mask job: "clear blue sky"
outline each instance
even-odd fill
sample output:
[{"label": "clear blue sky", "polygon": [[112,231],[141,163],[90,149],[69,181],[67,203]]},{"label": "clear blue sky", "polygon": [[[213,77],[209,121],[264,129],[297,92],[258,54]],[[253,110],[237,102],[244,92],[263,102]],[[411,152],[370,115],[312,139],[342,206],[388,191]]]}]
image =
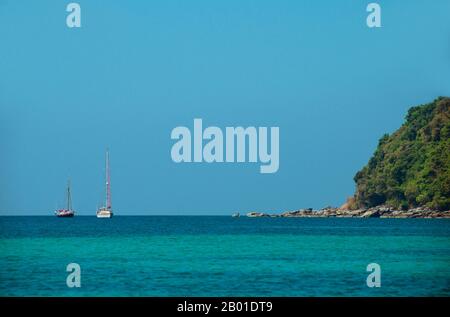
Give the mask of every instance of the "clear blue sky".
[{"label": "clear blue sky", "polygon": [[[409,107],[431,101],[439,95],[450,95],[450,2],[445,0],[427,1],[378,1],[382,8],[382,28],[370,29],[366,26],[366,5],[371,1],[263,1],[259,0],[195,1],[78,1],[82,9],[82,29],[70,29],[65,25],[67,1],[36,1],[0,0],[0,214],[52,214],[56,206],[63,203],[66,178],[72,178],[74,206],[79,214],[93,214],[103,200],[104,150],[109,146],[111,154],[113,208],[117,214],[228,214],[235,211],[279,211],[340,204],[354,192],[353,176],[368,161],[381,135],[399,128]],[[280,170],[274,174],[259,174],[259,164],[174,164],[170,156],[172,128],[182,125],[192,126],[194,118],[202,118],[205,126],[280,126]]]}]

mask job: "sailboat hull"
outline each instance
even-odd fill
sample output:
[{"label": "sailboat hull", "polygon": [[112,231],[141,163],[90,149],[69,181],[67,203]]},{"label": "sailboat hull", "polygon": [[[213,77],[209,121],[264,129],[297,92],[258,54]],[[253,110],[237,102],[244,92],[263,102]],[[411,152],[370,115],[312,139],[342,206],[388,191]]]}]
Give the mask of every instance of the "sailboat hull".
[{"label": "sailboat hull", "polygon": [[104,215],[103,214],[101,215],[97,214],[97,218],[112,218],[112,214]]},{"label": "sailboat hull", "polygon": [[111,218],[113,216],[113,212],[109,210],[101,210],[97,211],[97,215],[96,213],[97,218]]},{"label": "sailboat hull", "polygon": [[74,212],[71,210],[59,210],[55,212],[56,216],[59,217],[74,217]]}]

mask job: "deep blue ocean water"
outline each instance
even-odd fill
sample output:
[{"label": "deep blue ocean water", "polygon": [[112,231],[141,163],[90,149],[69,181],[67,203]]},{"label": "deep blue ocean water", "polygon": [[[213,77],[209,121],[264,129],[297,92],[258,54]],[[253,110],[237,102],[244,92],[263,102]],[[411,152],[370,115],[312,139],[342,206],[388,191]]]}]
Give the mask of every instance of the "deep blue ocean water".
[{"label": "deep blue ocean water", "polygon": [[[242,218],[198,216],[118,216],[108,220],[81,216],[73,218],[39,217],[0,217],[0,296],[450,296],[450,219],[354,219],[332,218]],[[81,288],[69,288],[66,284],[66,265],[73,262],[81,265]],[[366,266],[373,261],[381,266],[381,288],[368,288]]]}]

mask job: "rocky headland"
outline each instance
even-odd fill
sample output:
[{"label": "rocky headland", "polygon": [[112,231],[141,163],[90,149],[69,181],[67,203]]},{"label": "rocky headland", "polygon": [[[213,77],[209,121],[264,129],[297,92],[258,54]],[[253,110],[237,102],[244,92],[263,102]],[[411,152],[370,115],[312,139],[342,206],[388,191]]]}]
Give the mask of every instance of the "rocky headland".
[{"label": "rocky headland", "polygon": [[315,217],[320,218],[334,217],[349,218],[353,217],[358,218],[450,218],[450,211],[438,211],[425,208],[417,208],[405,210],[398,210],[385,206],[379,206],[375,207],[351,210],[342,209],[335,207],[327,207],[317,210],[311,208],[277,213],[251,212],[247,213],[247,217],[281,217],[285,218],[302,217],[306,217],[311,218]]},{"label": "rocky headland", "polygon": [[343,217],[380,218],[450,218],[450,97],[440,97],[430,103],[410,108],[406,116],[404,124],[393,133],[382,136],[374,153],[368,162],[354,177],[356,188],[355,194],[347,199],[346,203],[339,207],[327,207],[319,210],[303,209],[272,214],[259,212],[251,212],[246,215],[252,217]]}]

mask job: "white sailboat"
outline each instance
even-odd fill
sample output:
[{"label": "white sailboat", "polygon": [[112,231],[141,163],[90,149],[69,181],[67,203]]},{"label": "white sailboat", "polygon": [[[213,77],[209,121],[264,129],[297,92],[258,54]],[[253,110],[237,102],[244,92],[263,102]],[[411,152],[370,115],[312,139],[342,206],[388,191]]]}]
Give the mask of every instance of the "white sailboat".
[{"label": "white sailboat", "polygon": [[98,219],[99,218],[111,218],[113,215],[112,207],[111,202],[110,178],[109,163],[109,152],[107,149],[106,154],[106,202],[105,206],[98,209],[96,214]]}]

